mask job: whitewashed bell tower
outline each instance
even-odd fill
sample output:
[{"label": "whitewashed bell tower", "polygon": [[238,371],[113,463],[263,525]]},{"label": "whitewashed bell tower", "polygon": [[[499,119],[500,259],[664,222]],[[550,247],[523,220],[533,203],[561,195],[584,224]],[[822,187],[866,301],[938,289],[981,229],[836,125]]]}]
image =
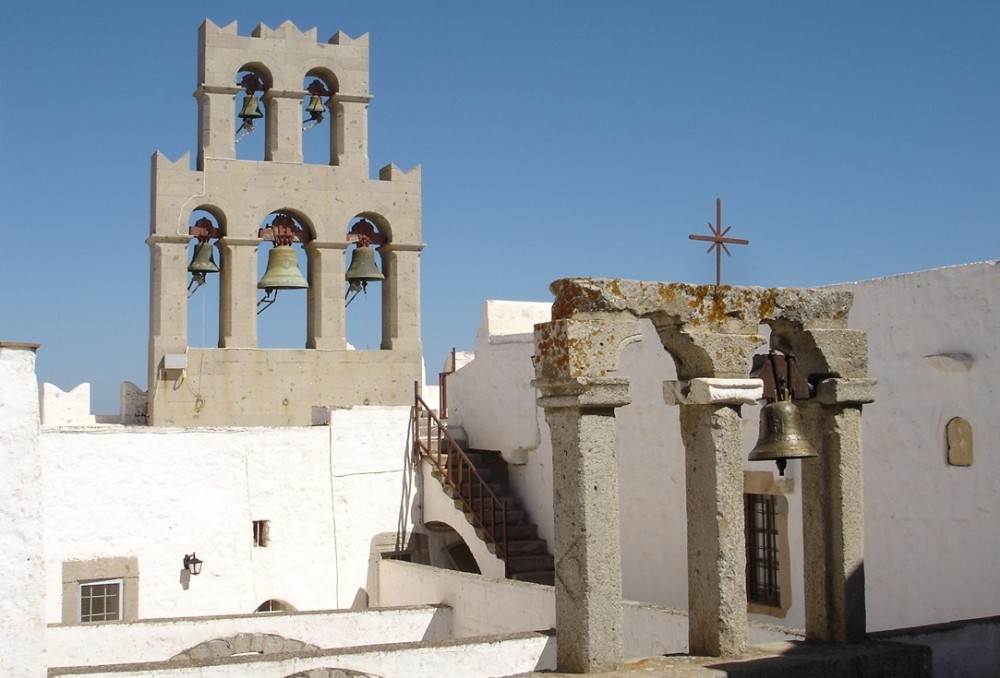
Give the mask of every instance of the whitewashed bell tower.
[{"label": "whitewashed bell tower", "polygon": [[[188,154],[173,162],[157,152],[152,158],[150,312],[148,422],[153,425],[308,425],[314,422],[314,408],[409,404],[414,382],[421,379],[420,309],[421,183],[419,166],[405,173],[392,165],[381,168],[377,179],[370,179],[367,152],[367,108],[370,101],[368,35],[353,39],[339,32],[326,43],[317,43],[315,28],[301,32],[289,21],[274,29],[260,24],[249,37],[239,36],[235,22],[223,28],[206,21],[199,30],[198,153],[196,169],[191,170]],[[257,348],[258,250],[270,249],[277,231],[288,234],[294,248],[304,250],[306,288],[288,293],[307,294],[306,345],[287,349]],[[384,280],[371,285],[368,294],[381,294],[381,341],[374,350],[353,350],[345,340],[345,271],[355,246],[370,243]],[[189,348],[187,323],[189,243],[195,238],[211,245],[219,273],[202,274],[208,285],[218,285],[218,348]],[[329,135],[329,162],[322,164],[303,163],[303,110],[320,111],[322,126],[304,133]],[[250,126],[264,139],[263,160],[240,160],[236,153],[236,137]],[[192,225],[194,214],[208,215]]]}]

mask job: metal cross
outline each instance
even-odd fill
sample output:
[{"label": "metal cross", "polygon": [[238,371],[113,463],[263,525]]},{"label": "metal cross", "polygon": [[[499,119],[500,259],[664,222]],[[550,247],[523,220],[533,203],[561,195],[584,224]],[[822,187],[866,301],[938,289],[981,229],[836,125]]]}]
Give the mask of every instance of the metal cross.
[{"label": "metal cross", "polygon": [[721,256],[723,249],[728,256],[732,256],[725,244],[749,245],[749,241],[744,239],[730,238],[725,237],[727,233],[731,230],[731,227],[722,228],[722,216],[721,199],[717,199],[716,204],[716,225],[708,224],[713,236],[693,235],[688,235],[689,239],[695,240],[712,242],[707,251],[710,254],[714,248],[716,255],[716,286],[721,285]]}]

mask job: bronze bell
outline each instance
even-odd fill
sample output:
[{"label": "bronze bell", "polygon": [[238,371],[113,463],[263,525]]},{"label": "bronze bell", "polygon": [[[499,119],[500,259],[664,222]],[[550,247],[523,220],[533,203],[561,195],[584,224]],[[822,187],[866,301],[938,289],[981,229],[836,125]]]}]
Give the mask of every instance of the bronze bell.
[{"label": "bronze bell", "polygon": [[320,96],[313,93],[306,108],[306,112],[310,115],[310,119],[318,121],[322,121],[325,110],[325,107]]},{"label": "bronze bell", "polygon": [[297,289],[308,288],[308,282],[303,276],[298,266],[297,255],[291,245],[276,245],[268,252],[268,263],[264,274],[258,283],[256,288],[265,290],[278,289]]},{"label": "bronze bell", "polygon": [[788,459],[816,457],[817,453],[802,432],[801,419],[797,407],[789,400],[779,400],[766,404],[761,411],[759,440],[749,455],[748,461],[762,461],[773,460],[777,462],[780,475],[784,475],[784,470]]},{"label": "bronze bell", "polygon": [[214,261],[213,254],[213,247],[211,243],[207,242],[198,242],[195,246],[194,252],[192,260],[187,269],[187,271],[194,274],[216,273],[220,270]]},{"label": "bronze bell", "polygon": [[252,94],[246,94],[242,107],[238,117],[244,121],[244,124],[249,124],[252,128],[252,120],[263,118],[263,113],[260,112],[257,97]]},{"label": "bronze bell", "polygon": [[386,278],[377,268],[374,258],[375,254],[373,250],[367,245],[359,245],[355,249],[352,255],[351,263],[345,275],[345,279],[349,282],[352,288],[361,286],[369,281],[382,281]]}]

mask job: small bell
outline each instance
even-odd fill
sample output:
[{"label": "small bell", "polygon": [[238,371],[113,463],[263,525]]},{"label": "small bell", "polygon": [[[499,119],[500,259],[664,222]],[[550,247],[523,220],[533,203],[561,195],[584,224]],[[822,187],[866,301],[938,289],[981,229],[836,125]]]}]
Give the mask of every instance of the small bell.
[{"label": "small bell", "polygon": [[320,122],[323,120],[325,109],[321,96],[314,94],[310,97],[309,103],[307,104],[306,111],[310,116],[309,120]]},{"label": "small bell", "polygon": [[272,290],[289,289],[301,289],[308,288],[308,282],[303,276],[298,266],[296,251],[289,245],[276,245],[268,252],[268,262],[265,272],[257,285],[258,289]]},{"label": "small bell", "polygon": [[352,255],[351,263],[345,275],[351,289],[358,289],[366,286],[368,281],[382,281],[386,278],[378,269],[375,263],[373,250],[367,245],[358,245]]},{"label": "small bell", "polygon": [[259,109],[259,105],[257,97],[252,94],[246,94],[242,107],[238,117],[243,121],[242,126],[249,130],[253,131],[253,121],[262,118],[263,114]]},{"label": "small bell", "polygon": [[203,275],[206,273],[216,273],[220,271],[214,260],[212,243],[207,242],[198,242],[195,247],[192,260],[187,269],[189,273],[199,273]]}]

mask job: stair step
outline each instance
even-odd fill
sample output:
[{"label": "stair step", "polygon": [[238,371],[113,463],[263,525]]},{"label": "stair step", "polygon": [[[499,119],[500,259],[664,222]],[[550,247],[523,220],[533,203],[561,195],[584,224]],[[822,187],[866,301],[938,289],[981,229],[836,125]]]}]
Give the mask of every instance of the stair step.
[{"label": "stair step", "polygon": [[535,554],[523,555],[511,554],[508,558],[508,567],[511,572],[527,572],[552,569],[554,568],[554,560],[552,555],[546,553],[542,554]]},{"label": "stair step", "polygon": [[509,578],[515,580],[529,582],[551,586],[553,586],[555,575],[554,570],[551,569],[547,570],[542,570],[522,572],[512,572]]},{"label": "stair step", "polygon": [[511,555],[548,554],[546,541],[539,539],[511,539],[508,535],[508,551]]}]

